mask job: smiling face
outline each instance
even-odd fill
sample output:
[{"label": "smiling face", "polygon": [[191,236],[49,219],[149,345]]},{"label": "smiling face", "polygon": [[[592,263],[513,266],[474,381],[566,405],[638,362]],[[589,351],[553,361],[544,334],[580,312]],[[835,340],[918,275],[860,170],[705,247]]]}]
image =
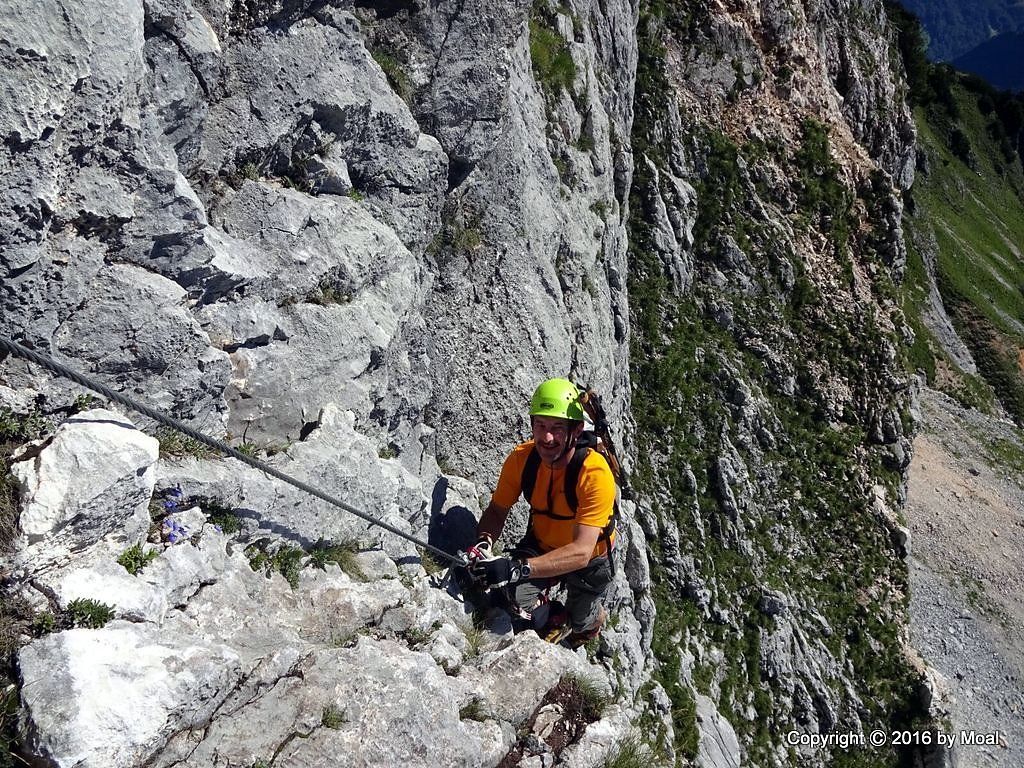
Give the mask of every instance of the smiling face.
[{"label": "smiling face", "polygon": [[542,461],[548,465],[560,465],[568,459],[569,453],[566,446],[573,445],[583,428],[583,424],[566,419],[553,417],[535,416],[532,420],[533,436],[536,447]]}]

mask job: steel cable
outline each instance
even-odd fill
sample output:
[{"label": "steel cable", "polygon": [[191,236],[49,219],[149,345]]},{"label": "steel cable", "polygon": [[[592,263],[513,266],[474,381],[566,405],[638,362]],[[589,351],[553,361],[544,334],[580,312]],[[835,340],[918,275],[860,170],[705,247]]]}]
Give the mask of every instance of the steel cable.
[{"label": "steel cable", "polygon": [[60,376],[66,378],[111,400],[117,402],[191,438],[225,455],[230,456],[254,468],[348,512],[366,521],[415,544],[435,556],[453,565],[463,565],[462,559],[415,537],[339,499],[241,452],[221,441],[210,437],[172,418],[86,377],[45,355],[0,336],[0,348],[18,357],[31,361]]}]

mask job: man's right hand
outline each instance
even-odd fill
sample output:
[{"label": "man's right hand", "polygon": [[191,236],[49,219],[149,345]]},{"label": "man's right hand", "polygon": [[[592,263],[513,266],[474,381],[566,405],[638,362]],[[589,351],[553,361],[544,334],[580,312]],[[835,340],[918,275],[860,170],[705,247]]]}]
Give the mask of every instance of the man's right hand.
[{"label": "man's right hand", "polygon": [[465,550],[469,564],[482,560],[487,560],[492,558],[492,543],[489,537],[482,537],[480,541]]}]

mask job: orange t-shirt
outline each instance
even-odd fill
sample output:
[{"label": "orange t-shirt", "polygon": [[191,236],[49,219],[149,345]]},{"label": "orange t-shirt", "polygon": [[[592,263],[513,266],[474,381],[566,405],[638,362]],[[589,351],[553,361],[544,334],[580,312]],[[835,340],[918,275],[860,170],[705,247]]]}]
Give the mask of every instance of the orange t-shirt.
[{"label": "orange t-shirt", "polygon": [[[574,527],[577,523],[603,529],[609,522],[613,512],[616,490],[614,477],[604,457],[594,450],[590,450],[581,468],[577,488],[577,510],[574,518],[565,496],[565,469],[552,469],[540,461],[532,498],[527,500],[533,509],[553,512],[568,519],[558,519],[547,515],[531,512],[533,532],[542,549],[546,552],[571,543],[574,537]],[[515,448],[504,462],[492,500],[495,505],[507,509],[512,507],[522,494],[522,475],[528,457],[534,446],[533,440]],[[596,545],[593,556],[603,555],[609,547],[603,536]]]}]

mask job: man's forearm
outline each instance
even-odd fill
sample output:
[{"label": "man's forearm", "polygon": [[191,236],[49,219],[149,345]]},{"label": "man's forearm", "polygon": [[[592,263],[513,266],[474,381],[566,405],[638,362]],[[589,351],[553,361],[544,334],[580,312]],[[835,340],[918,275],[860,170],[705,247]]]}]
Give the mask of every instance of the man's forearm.
[{"label": "man's forearm", "polygon": [[528,560],[531,570],[531,578],[545,578],[559,576],[581,569],[590,561],[593,551],[593,545],[582,546],[574,542]]},{"label": "man's forearm", "polygon": [[493,543],[500,535],[503,529],[508,512],[508,510],[491,503],[483,512],[477,527],[477,535],[480,537],[486,536],[490,538]]}]

